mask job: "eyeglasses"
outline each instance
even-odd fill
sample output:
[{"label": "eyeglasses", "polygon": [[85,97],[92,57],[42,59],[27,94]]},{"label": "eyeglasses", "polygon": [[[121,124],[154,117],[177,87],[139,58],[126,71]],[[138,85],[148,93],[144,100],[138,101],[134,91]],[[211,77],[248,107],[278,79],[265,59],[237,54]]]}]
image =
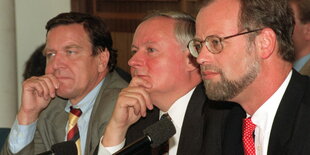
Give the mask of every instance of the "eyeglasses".
[{"label": "eyeglasses", "polygon": [[194,57],[198,57],[199,53],[200,53],[204,43],[205,45],[209,51],[210,52],[214,54],[216,54],[220,53],[223,49],[223,44],[222,42],[227,39],[242,35],[250,33],[255,32],[262,30],[262,27],[261,29],[249,30],[249,31],[236,34],[224,37],[220,37],[216,35],[207,36],[205,40],[203,41],[202,41],[198,39],[194,39],[190,40],[187,46],[190,52]]}]

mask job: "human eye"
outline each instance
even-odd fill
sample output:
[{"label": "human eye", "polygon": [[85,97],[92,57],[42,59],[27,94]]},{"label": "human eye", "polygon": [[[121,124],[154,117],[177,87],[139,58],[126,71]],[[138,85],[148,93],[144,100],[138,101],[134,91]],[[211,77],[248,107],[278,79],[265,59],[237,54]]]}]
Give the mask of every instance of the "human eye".
[{"label": "human eye", "polygon": [[149,47],[145,50],[149,53],[154,53],[156,50],[154,48],[150,47]]},{"label": "human eye", "polygon": [[210,50],[214,52],[212,53],[217,53],[221,52],[222,48],[222,44],[221,40],[222,41],[220,37],[214,36],[212,36],[208,38],[208,41],[207,41],[210,47]]},{"label": "human eye", "polygon": [[201,43],[199,41],[195,41],[193,45],[193,46],[196,50],[197,52],[200,51],[200,50],[202,47]]},{"label": "human eye", "polygon": [[54,56],[55,56],[55,52],[46,52],[45,55],[47,59],[49,59]]},{"label": "human eye", "polygon": [[78,53],[76,51],[72,50],[66,50],[66,54],[68,55],[72,55]]},{"label": "human eye", "polygon": [[216,47],[220,45],[221,43],[220,39],[218,38],[214,38],[210,39],[210,44],[211,42],[212,46]]},{"label": "human eye", "polygon": [[133,54],[137,53],[137,50],[135,49],[131,49],[131,55],[135,55]]}]

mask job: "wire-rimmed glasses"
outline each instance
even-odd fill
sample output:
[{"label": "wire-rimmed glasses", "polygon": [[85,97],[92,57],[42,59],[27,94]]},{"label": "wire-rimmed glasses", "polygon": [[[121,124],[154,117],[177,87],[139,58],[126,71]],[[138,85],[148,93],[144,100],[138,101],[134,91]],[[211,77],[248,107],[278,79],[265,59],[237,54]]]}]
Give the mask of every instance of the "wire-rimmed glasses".
[{"label": "wire-rimmed glasses", "polygon": [[223,49],[223,45],[222,42],[226,39],[232,38],[238,36],[250,33],[255,32],[262,30],[262,28],[259,29],[251,30],[224,37],[220,37],[216,35],[211,35],[206,37],[204,41],[202,41],[198,39],[195,38],[195,39],[190,40],[187,46],[190,52],[194,57],[198,57],[199,53],[200,53],[203,46],[203,43],[211,53],[216,54],[220,53]]}]

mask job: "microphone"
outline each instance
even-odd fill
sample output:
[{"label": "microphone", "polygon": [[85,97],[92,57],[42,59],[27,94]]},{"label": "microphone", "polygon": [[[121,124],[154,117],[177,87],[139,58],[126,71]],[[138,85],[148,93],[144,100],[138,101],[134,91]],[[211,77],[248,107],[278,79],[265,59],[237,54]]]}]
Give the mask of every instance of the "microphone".
[{"label": "microphone", "polygon": [[77,149],[76,145],[74,141],[64,141],[66,142],[57,143],[51,146],[51,150],[38,154],[36,155],[49,155],[53,153],[56,155],[77,155],[78,153],[77,154]]},{"label": "microphone", "polygon": [[135,152],[144,147],[149,145],[153,148],[157,147],[166,141],[176,133],[176,130],[172,122],[169,118],[162,118],[162,119],[150,126],[143,130],[144,136],[145,137],[142,137],[133,142],[122,149],[112,155],[131,155]]}]

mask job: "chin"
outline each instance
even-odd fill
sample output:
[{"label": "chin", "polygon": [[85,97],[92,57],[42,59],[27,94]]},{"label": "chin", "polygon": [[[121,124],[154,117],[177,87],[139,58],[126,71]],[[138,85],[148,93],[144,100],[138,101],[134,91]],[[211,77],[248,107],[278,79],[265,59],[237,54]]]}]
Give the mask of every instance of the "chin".
[{"label": "chin", "polygon": [[72,94],[67,91],[63,90],[59,89],[61,90],[57,90],[56,92],[57,96],[65,99],[69,99],[71,95],[69,94]]}]

